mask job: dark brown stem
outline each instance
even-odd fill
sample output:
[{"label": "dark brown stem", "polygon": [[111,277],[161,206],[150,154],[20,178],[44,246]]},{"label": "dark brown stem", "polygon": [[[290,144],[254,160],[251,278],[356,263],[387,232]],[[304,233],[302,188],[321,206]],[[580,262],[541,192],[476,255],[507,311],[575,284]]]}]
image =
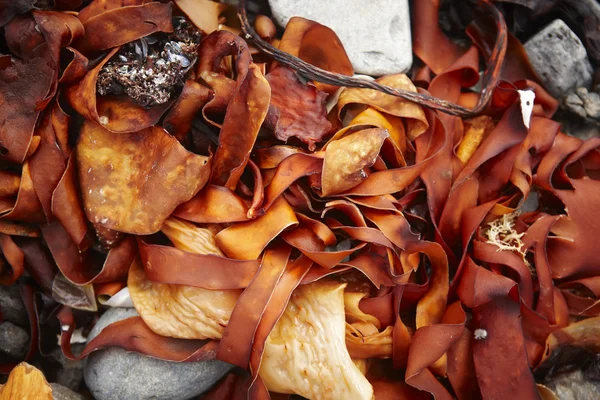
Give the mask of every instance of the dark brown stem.
[{"label": "dark brown stem", "polygon": [[245,39],[252,40],[253,44],[260,50],[282,64],[291,68],[306,78],[323,83],[339,86],[373,89],[452,115],[465,118],[474,116],[479,114],[485,109],[491,98],[493,91],[499,80],[499,73],[506,53],[507,43],[506,25],[503,16],[494,5],[485,0],[481,1],[482,6],[488,10],[497,25],[498,34],[492,54],[488,62],[488,66],[482,77],[483,87],[477,104],[472,110],[454,103],[424,94],[398,89],[372,81],[346,76],[321,69],[298,58],[279,50],[262,39],[254,30],[248,19],[246,8],[246,0],[239,0],[238,13]]}]

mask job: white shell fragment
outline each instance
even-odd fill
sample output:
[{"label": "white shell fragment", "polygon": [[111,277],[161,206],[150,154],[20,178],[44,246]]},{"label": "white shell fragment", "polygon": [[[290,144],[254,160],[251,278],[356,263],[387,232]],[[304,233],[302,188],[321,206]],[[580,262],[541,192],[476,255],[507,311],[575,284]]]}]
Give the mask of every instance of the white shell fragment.
[{"label": "white shell fragment", "polygon": [[131,299],[128,287],[125,287],[118,292],[113,296],[107,299],[103,296],[99,296],[98,300],[100,304],[111,307],[115,307],[132,308],[134,307],[133,303]]},{"label": "white shell fragment", "polygon": [[474,332],[474,339],[479,340],[483,340],[487,338],[488,334],[488,332],[484,329],[476,329]]},{"label": "white shell fragment", "polygon": [[521,111],[523,120],[525,126],[529,129],[530,125],[530,121],[533,110],[534,103],[535,97],[535,93],[531,90],[518,90],[520,98]]},{"label": "white shell fragment", "polygon": [[[76,328],[73,332],[70,341],[71,344],[75,344],[86,343],[87,341],[87,337],[83,335],[83,328]],[[62,332],[66,332],[70,329],[68,325],[64,325],[60,327]],[[56,338],[57,336],[57,343],[59,347],[61,344],[61,335],[57,333]]]}]

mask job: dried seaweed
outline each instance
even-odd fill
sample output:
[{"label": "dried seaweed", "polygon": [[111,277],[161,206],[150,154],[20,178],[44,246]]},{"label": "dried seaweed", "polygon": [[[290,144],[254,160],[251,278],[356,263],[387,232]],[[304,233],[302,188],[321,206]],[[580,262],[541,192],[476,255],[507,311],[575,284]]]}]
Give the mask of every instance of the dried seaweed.
[{"label": "dried seaweed", "polygon": [[[439,1],[414,1],[413,32],[417,63],[411,77],[400,73],[369,80],[355,78],[343,46],[331,28],[300,18],[292,19],[280,38],[268,16],[256,18],[256,33],[240,0],[241,36],[225,7],[215,2],[93,0],[74,17],[78,2],[58,1],[53,10],[14,15],[23,2],[3,13],[7,55],[0,58],[3,127],[0,131],[0,284],[20,286],[29,316],[32,341],[26,360],[37,351],[39,340],[60,334],[63,354],[76,360],[111,345],[176,362],[219,359],[237,365],[248,374],[227,376],[206,398],[237,396],[264,400],[277,390],[318,397],[334,386],[341,398],[348,388],[332,368],[340,365],[361,384],[346,393],[359,398],[535,398],[541,389],[533,378],[543,379],[571,364],[570,347],[598,354],[599,276],[595,234],[600,227],[599,204],[600,141],[569,138],[551,118],[559,105],[538,81],[518,40],[508,32],[501,13],[491,2],[483,2],[462,37],[472,40],[462,49],[438,27]],[[77,320],[73,309],[86,309],[95,317],[98,297],[113,295],[126,286],[141,316],[109,325],[76,357],[69,344],[76,325],[89,326],[91,318]],[[35,297],[43,295],[62,304],[54,322],[40,316]],[[486,64],[481,93],[471,89],[479,80],[480,64]],[[590,356],[586,374],[597,373],[597,357]],[[172,18],[176,5],[190,19]],[[279,358],[286,345],[292,346],[284,363]],[[287,382],[270,379],[279,372],[290,378]],[[12,363],[0,365],[3,374],[16,366]],[[310,354],[320,359],[304,369]],[[535,90],[535,98],[520,95]]]},{"label": "dried seaweed", "polygon": [[246,10],[246,0],[240,0],[238,13],[241,21],[245,37],[253,42],[260,50],[309,79],[328,84],[338,86],[374,89],[391,95],[403,98],[452,115],[467,117],[477,115],[487,106],[492,94],[492,88],[498,83],[498,75],[506,49],[506,26],[503,18],[497,9],[486,2],[483,3],[496,22],[498,31],[497,40],[495,44],[489,61],[489,65],[483,76],[484,87],[482,91],[482,95],[475,108],[469,109],[445,100],[429,96],[425,94],[411,92],[397,89],[367,80],[349,77],[315,67],[299,58],[291,56],[279,50],[260,38],[248,21]]}]

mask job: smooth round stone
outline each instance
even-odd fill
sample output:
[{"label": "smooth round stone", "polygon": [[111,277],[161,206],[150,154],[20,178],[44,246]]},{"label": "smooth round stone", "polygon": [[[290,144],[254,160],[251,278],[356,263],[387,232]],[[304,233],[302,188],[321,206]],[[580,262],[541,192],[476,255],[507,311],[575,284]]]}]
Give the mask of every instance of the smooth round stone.
[{"label": "smooth round stone", "polygon": [[51,383],[53,400],[85,400],[85,398],[81,395],[64,386],[57,383]]},{"label": "smooth round stone", "polygon": [[26,355],[28,351],[30,339],[29,333],[24,329],[8,321],[0,323],[0,352],[8,355],[16,359],[23,359]]},{"label": "smooth round stone", "polygon": [[[87,359],[84,366],[84,379],[87,386],[96,400],[119,400],[123,399],[134,400],[184,400],[193,398],[203,393],[209,389],[232,369],[231,365],[217,360],[185,363],[170,362],[153,358],[134,352],[128,352],[119,348],[109,348],[92,353]],[[113,308],[104,313],[90,334],[88,341],[92,339],[106,326],[117,321],[138,315],[135,309]]]},{"label": "smooth round stone", "polygon": [[0,286],[0,307],[2,314],[3,320],[12,322],[22,327],[27,328],[29,327],[29,322],[27,313],[17,285],[13,285],[9,286]]}]

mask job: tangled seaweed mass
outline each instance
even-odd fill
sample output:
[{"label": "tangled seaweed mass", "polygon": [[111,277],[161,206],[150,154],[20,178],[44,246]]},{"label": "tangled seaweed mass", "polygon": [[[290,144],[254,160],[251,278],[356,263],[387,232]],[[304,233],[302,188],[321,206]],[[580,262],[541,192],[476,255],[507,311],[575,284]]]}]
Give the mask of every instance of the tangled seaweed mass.
[{"label": "tangled seaweed mass", "polygon": [[[240,22],[230,6],[209,1],[94,0],[82,9],[81,0],[55,0],[52,10],[34,8],[32,1],[3,2],[0,14],[4,39],[0,61],[0,249],[0,284],[19,286],[30,318],[31,343],[26,360],[39,351],[40,337],[60,335],[64,355],[75,360],[112,345],[163,359],[182,362],[216,359],[240,366],[203,398],[270,398],[272,393],[295,394],[312,399],[533,399],[551,395],[535,381],[564,345],[600,351],[600,257],[596,239],[600,228],[600,138],[584,141],[565,135],[552,117],[559,105],[538,82],[520,43],[509,32],[493,4],[483,2],[467,32],[472,44],[464,49],[449,40],[437,26],[437,0],[414,1],[413,51],[422,62],[410,78],[403,74],[384,76],[374,82],[352,77],[354,71],[337,36],[329,28],[302,18],[292,18],[280,39],[268,17],[257,17],[251,26],[241,1]],[[127,286],[138,316],[109,325],[77,357],[69,348],[74,328],[93,324],[99,298],[108,298]],[[487,66],[482,90],[474,92],[481,62]],[[526,89],[535,92],[535,101],[519,96]],[[7,374],[20,360],[0,366]],[[533,107],[531,119],[521,110]]]}]

